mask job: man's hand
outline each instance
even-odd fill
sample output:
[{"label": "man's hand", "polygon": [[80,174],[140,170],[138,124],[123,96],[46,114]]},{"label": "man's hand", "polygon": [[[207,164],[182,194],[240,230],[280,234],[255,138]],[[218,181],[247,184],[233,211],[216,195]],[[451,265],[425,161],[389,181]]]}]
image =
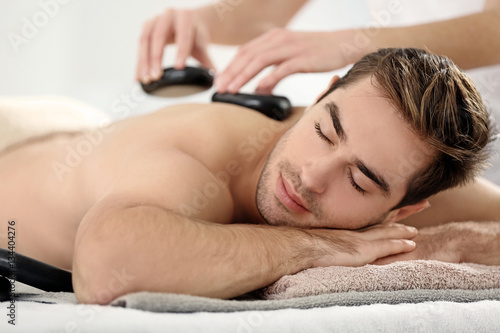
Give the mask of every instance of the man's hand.
[{"label": "man's hand", "polygon": [[175,68],[180,69],[184,68],[187,57],[192,56],[199,61],[202,66],[209,68],[215,68],[208,54],[207,47],[209,43],[209,31],[204,22],[198,16],[196,10],[183,10],[167,9],[164,13],[155,17],[144,24],[142,34],[140,40],[139,54],[136,75],[136,80],[146,83],[159,79],[162,74],[162,61],[165,45],[175,42],[179,46],[175,63]]},{"label": "man's hand", "polygon": [[312,267],[343,266],[360,266],[370,263],[379,258],[395,255],[405,255],[415,249],[415,243],[410,239],[416,237],[418,230],[415,228],[396,223],[385,223],[376,225],[356,231],[348,230],[336,230],[314,229],[307,230],[315,242]]},{"label": "man's hand", "polygon": [[[79,302],[106,304],[115,298],[124,294],[138,291],[167,292],[222,298],[232,298],[268,285],[285,275],[290,275],[311,267],[339,265],[360,266],[371,262],[378,258],[413,250],[416,244],[406,239],[416,236],[416,228],[395,224],[384,224],[358,231],[322,229],[301,229],[286,227],[274,227],[265,225],[235,224],[224,225],[186,218],[157,206],[116,206],[117,199],[109,197],[98,203],[88,212],[80,225],[75,246],[73,266],[73,285]],[[116,272],[125,272],[131,279],[118,289],[116,285]]]},{"label": "man's hand", "polygon": [[265,68],[272,65],[276,65],[273,71],[259,82],[256,92],[269,94],[280,80],[289,75],[300,72],[306,73],[311,72],[324,72],[334,70],[348,65],[349,61],[339,46],[343,40],[350,40],[351,31],[322,32],[299,32],[276,28],[252,40],[241,47],[235,57],[229,65],[216,79],[215,84],[219,93],[229,92],[233,94]]},{"label": "man's hand", "polygon": [[500,222],[455,222],[438,226],[422,228],[414,239],[417,245],[415,251],[390,256],[376,260],[373,264],[388,264],[396,261],[411,260],[435,260],[454,263],[467,262],[489,265],[500,265]]}]

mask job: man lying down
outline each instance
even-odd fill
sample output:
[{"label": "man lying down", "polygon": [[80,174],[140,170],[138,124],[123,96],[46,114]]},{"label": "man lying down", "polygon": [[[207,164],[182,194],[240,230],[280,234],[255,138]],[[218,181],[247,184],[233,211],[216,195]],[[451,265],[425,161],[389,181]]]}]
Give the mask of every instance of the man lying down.
[{"label": "man lying down", "polygon": [[[484,165],[487,157],[486,148],[492,136],[488,113],[472,81],[449,60],[417,49],[384,49],[364,57],[342,78],[334,77],[326,91],[320,94],[316,103],[307,108],[296,108],[286,121],[278,122],[249,109],[226,104],[172,106],[150,114],[120,121],[108,129],[102,143],[75,168],[60,178],[53,168],[54,161],[64,162],[69,147],[75,148],[84,138],[83,133],[58,133],[6,149],[0,158],[2,233],[6,232],[8,219],[16,216],[18,229],[16,248],[18,252],[73,272],[74,289],[79,302],[105,304],[123,294],[140,291],[181,293],[220,298],[231,298],[268,285],[285,275],[312,267],[342,265],[359,266],[370,263],[387,263],[398,260],[431,259],[453,262],[472,262],[491,265],[500,264],[500,221],[500,189],[487,181],[474,178]],[[5,234],[0,246],[7,247]]]}]

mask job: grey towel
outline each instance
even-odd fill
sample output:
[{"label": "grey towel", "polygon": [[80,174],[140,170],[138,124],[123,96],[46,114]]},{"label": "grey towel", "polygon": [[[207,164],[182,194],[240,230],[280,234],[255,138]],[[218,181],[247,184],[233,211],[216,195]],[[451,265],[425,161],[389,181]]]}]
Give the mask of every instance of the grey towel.
[{"label": "grey towel", "polygon": [[162,293],[150,293],[144,292],[125,295],[113,301],[111,305],[156,312],[170,312],[181,313],[204,312],[225,312],[274,310],[287,308],[304,309],[337,306],[356,306],[374,304],[388,304],[417,303],[433,301],[444,301],[466,303],[484,300],[495,300],[500,301],[500,289],[487,289],[485,290],[410,290],[388,291],[358,292],[335,293],[304,297],[276,300],[224,300],[193,296]]},{"label": "grey towel", "polygon": [[[304,309],[337,306],[354,306],[374,304],[388,304],[417,303],[433,301],[444,301],[465,303],[486,300],[496,300],[500,304],[500,288],[495,289],[475,290],[417,290],[380,291],[362,292],[354,292],[335,293],[296,298],[276,300],[225,300],[177,294],[140,292],[122,296],[113,301],[110,305],[156,312],[188,313],[199,312],[225,312],[274,310],[287,308]],[[56,293],[43,292],[36,294],[19,294],[15,302],[34,302],[48,304],[58,304],[77,305],[76,299],[73,293]],[[0,303],[3,307],[7,303]]]},{"label": "grey towel", "polygon": [[[356,268],[340,267],[317,268],[303,271],[291,276],[285,276],[272,285],[247,297],[236,300],[225,300],[176,294],[141,292],[122,296],[113,301],[110,305],[156,312],[228,312],[258,310],[273,310],[287,308],[305,309],[319,307],[342,306],[354,306],[380,303],[387,304],[416,303],[432,301],[473,302],[484,300],[496,300],[500,302],[500,266],[487,266],[471,264],[452,264],[434,261],[405,261],[382,266],[368,265]],[[17,301],[65,304],[77,304],[73,293],[26,293],[19,295]],[[266,299],[251,299],[256,296]]]}]

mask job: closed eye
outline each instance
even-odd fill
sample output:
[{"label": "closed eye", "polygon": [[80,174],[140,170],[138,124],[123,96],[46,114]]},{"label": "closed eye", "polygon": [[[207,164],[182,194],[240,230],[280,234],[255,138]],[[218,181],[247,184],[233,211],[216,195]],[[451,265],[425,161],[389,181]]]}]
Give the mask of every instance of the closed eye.
[{"label": "closed eye", "polygon": [[[366,191],[358,185],[355,181],[352,174],[352,171],[349,167],[348,173],[348,177],[349,181],[354,189],[363,195],[367,192]],[[321,139],[325,141],[331,145],[333,145],[333,143],[322,131],[319,123],[315,121],[315,130],[317,134]]]},{"label": "closed eye", "polygon": [[354,189],[363,195],[366,193],[366,192],[367,191],[362,188],[355,182],[353,177],[351,168],[349,168],[348,171],[348,177],[351,184]]},{"label": "closed eye", "polygon": [[327,138],[322,131],[318,122],[315,122],[315,130],[318,136],[323,140],[330,144],[334,144]]}]

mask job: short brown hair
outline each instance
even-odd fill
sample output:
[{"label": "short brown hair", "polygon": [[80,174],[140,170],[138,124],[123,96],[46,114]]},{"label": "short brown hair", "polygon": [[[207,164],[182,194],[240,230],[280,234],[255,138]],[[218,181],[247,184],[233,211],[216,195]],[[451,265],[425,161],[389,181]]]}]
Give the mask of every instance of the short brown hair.
[{"label": "short brown hair", "polygon": [[333,85],[318,101],[322,99],[336,89],[346,87],[366,77],[370,77],[383,94],[389,99],[412,129],[422,140],[435,149],[435,155],[430,165],[421,170],[416,170],[411,174],[406,186],[406,193],[402,199],[393,209],[416,203],[436,193],[465,183],[473,179],[486,164],[489,154],[485,147],[492,139],[492,127],[489,114],[478,91],[470,78],[448,58],[430,53],[424,50],[412,48],[388,48],[366,55],[351,68],[348,73]]}]

